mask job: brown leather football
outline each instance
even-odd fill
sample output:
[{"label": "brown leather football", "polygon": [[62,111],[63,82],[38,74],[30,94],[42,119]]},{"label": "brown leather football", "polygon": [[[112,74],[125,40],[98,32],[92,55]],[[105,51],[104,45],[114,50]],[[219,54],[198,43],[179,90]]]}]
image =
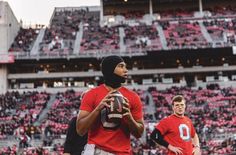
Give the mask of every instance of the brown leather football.
[{"label": "brown leather football", "polygon": [[111,93],[114,94],[113,99],[114,97],[114,101],[112,103],[111,101],[110,108],[107,108],[107,116],[109,120],[109,121],[114,122],[120,121],[120,120],[122,117],[123,111],[123,107],[124,99],[122,94],[118,91]]}]

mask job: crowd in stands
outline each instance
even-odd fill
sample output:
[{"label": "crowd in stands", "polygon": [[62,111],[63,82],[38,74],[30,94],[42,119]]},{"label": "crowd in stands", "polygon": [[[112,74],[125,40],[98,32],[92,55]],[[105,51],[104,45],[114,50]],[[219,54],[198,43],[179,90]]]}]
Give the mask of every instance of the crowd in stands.
[{"label": "crowd in stands", "polygon": [[9,147],[4,147],[0,149],[0,153],[4,155],[16,155],[18,153],[18,149],[17,145],[13,145],[12,147],[8,146]]},{"label": "crowd in stands", "polygon": [[9,52],[30,52],[30,51],[33,46],[34,42],[36,39],[38,35],[39,31],[39,30],[37,27],[36,29],[32,28],[20,28],[20,29],[17,35],[14,40],[14,41],[9,49]]},{"label": "crowd in stands", "polygon": [[169,21],[165,22],[162,22],[161,24],[163,28],[167,43],[167,46],[171,49],[187,49],[185,48],[193,49],[211,47],[208,45],[210,45],[204,37],[201,31],[201,29],[198,22],[184,21],[176,21],[174,22]]},{"label": "crowd in stands", "polygon": [[[150,134],[153,129],[153,125],[160,120],[172,113],[170,102],[173,95],[182,94],[187,100],[187,115],[193,120],[195,128],[200,138],[203,155],[212,154],[229,154],[236,151],[236,140],[231,136],[227,136],[236,132],[236,117],[234,113],[236,109],[236,89],[231,87],[225,88],[220,88],[217,84],[207,86],[207,88],[191,89],[187,87],[174,87],[161,91],[154,87],[150,88],[147,90],[135,90],[139,95],[144,104],[144,115],[146,127],[146,140],[139,140],[133,139],[132,144],[133,150],[135,155],[144,154],[157,154],[162,155],[166,153],[164,149],[155,146],[155,145],[150,139]],[[5,147],[0,150],[0,152],[17,152],[19,149],[27,154],[32,155],[36,152],[42,151],[46,154],[54,153],[59,154],[63,152],[63,145],[53,143],[54,139],[66,134],[69,120],[77,114],[80,104],[81,96],[82,92],[75,92],[72,90],[56,94],[55,99],[44,120],[40,126],[34,126],[34,123],[40,113],[36,111],[43,108],[48,100],[50,95],[46,93],[32,93],[20,94],[16,92],[6,94],[1,96],[1,112],[14,110],[15,112],[10,113],[1,116],[1,123],[2,124],[8,127],[1,127],[1,134],[6,136],[1,140],[7,140],[7,137],[14,135],[19,140],[19,145],[14,145],[11,147]],[[42,141],[42,145],[39,147],[35,147],[31,146],[31,139],[38,139]],[[152,114],[145,112],[146,106],[155,106],[156,112]],[[33,113],[24,115],[23,120],[20,115],[15,116],[16,111],[22,115],[23,112],[30,111],[34,111]],[[14,123],[4,120],[5,117],[13,117]],[[151,94],[151,98],[147,97],[147,92]],[[226,136],[223,138],[216,137],[220,135]],[[34,112],[36,117],[32,117]]]},{"label": "crowd in stands", "polygon": [[207,20],[203,22],[208,32],[211,36],[212,39],[217,42],[221,43],[220,45],[221,47],[233,45],[235,44],[235,31],[236,19],[218,19],[220,20],[214,19],[216,20],[207,21]]},{"label": "crowd in stands", "polygon": [[220,6],[216,6],[212,8],[206,8],[206,10],[210,11],[211,15],[212,16],[217,17],[221,16],[220,17],[224,16],[228,17],[226,16],[234,16],[236,12],[236,8],[234,4],[230,4],[232,5]]},{"label": "crowd in stands", "polygon": [[109,51],[115,50],[119,48],[119,31],[117,27],[109,27],[107,26],[101,27],[100,24],[99,12],[91,12],[86,16],[88,16],[87,19],[84,24],[83,31],[83,37],[81,43],[81,47],[80,51],[82,52],[86,52],[88,50],[102,50],[100,49],[106,50],[104,51],[111,50]]},{"label": "crowd in stands", "polygon": [[0,154],[3,155],[15,155],[19,154],[24,155],[62,155],[63,153],[63,145],[59,144],[54,144],[52,148],[46,147],[30,147],[24,148],[21,150],[16,146],[18,145],[13,145],[12,147],[8,146],[9,147],[4,147],[0,149]]},{"label": "crowd in stands", "polygon": [[[231,46],[235,44],[235,18],[234,20],[235,7],[232,6],[208,8],[204,9],[211,13],[211,16],[205,16],[201,18],[194,17],[194,11],[180,9],[159,11],[160,19],[155,20],[151,25],[147,25],[141,18],[144,14],[139,12],[133,11],[121,14],[125,21],[126,20],[134,19],[135,23],[131,25],[124,24],[125,22],[115,26],[100,26],[100,12],[82,8],[63,8],[55,10],[50,22],[50,26],[45,29],[43,40],[39,43],[40,47],[41,55],[65,55],[72,54],[74,49],[75,41],[80,41],[80,47],[79,51],[83,53],[87,51],[98,51],[109,52],[120,51],[120,46],[121,38],[124,43],[127,51],[138,49],[147,49],[157,51],[162,50],[165,42],[160,42],[161,35],[157,30],[155,22],[157,23],[162,27],[167,44],[168,49],[183,49],[188,48],[192,49],[213,47],[213,45],[219,47]],[[39,33],[40,28],[39,27],[35,29],[31,28],[20,28],[19,32],[14,41],[8,51],[24,51],[29,52],[31,49]],[[199,25],[199,21],[203,21],[204,24],[213,42],[207,40],[203,34],[202,29]],[[80,40],[76,38],[76,37],[81,28],[82,39]],[[118,28],[123,28],[125,33],[124,37]],[[114,16],[117,14],[113,12]],[[221,18],[225,16],[226,18]]]},{"label": "crowd in stands", "polygon": [[51,136],[56,137],[66,133],[68,127],[68,123],[72,117],[76,116],[79,109],[80,103],[80,99],[81,93],[79,92],[75,92],[72,90],[68,91],[64,92],[66,93],[58,93],[56,96],[56,98],[50,110],[47,114],[47,118],[44,122],[42,126],[45,126],[45,135],[49,137]]},{"label": "crowd in stands", "polygon": [[178,19],[189,18],[193,18],[194,16],[194,11],[192,10],[188,10],[179,8],[175,10],[169,10],[157,11],[159,12],[156,12],[160,14],[160,18],[164,20],[173,19]]},{"label": "crowd in stands", "polygon": [[[62,154],[63,152],[63,145],[59,144],[60,143],[53,144],[54,139],[57,138],[61,138],[60,135],[65,135],[68,127],[68,123],[71,118],[76,115],[79,108],[80,102],[80,97],[81,93],[76,93],[73,91],[68,91],[64,93],[60,93],[56,94],[55,100],[52,105],[50,109],[47,113],[47,116],[39,127],[40,134],[39,138],[40,138],[42,142],[40,147],[31,146],[30,144],[30,140],[26,140],[22,148],[24,148],[22,152],[24,152],[21,154],[33,155],[42,153],[46,155],[51,155],[56,154],[54,155]],[[37,138],[32,138],[35,139]]]},{"label": "crowd in stands", "polygon": [[51,20],[50,27],[47,28],[45,32],[44,37],[41,43],[40,42],[41,49],[40,49],[43,53],[50,54],[57,53],[64,54],[68,54],[73,51],[74,42],[76,38],[76,35],[79,30],[79,25],[81,21],[84,17],[87,11],[83,9],[68,10],[64,9],[66,10],[55,11],[53,16]]},{"label": "crowd in stands", "polygon": [[145,24],[141,24],[138,26],[132,26],[132,27],[127,25],[124,30],[125,32],[124,42],[126,45],[127,49],[132,48],[150,48],[158,50],[162,48],[158,32],[155,26],[156,25],[153,25],[149,26]]},{"label": "crowd in stands", "polygon": [[[30,146],[29,142],[31,139],[35,139],[40,138],[41,130],[39,127],[34,125],[39,116],[46,106],[49,99],[49,94],[47,93],[30,92],[22,94],[20,94],[17,92],[8,92],[4,95],[5,96],[1,95],[0,100],[1,113],[0,120],[0,131],[1,139],[4,140],[12,139],[14,137],[19,143],[19,147],[22,148]],[[9,148],[5,148],[5,152],[9,150]]]},{"label": "crowd in stands", "polygon": [[[144,113],[144,117],[146,122],[147,132],[145,142],[133,139],[132,144],[134,154],[166,154],[165,150],[158,147],[150,140],[150,133],[153,128],[149,123],[158,121],[171,114],[171,108],[170,101],[174,94],[183,94],[187,100],[188,109],[188,115],[193,121],[196,129],[200,136],[201,144],[203,155],[214,154],[230,154],[236,151],[236,140],[232,136],[228,139],[227,135],[232,134],[236,132],[236,118],[235,114],[236,106],[236,88],[220,88],[216,85],[209,85],[206,89],[200,88],[196,91],[186,87],[179,88],[173,87],[164,91],[160,91],[155,88],[151,88],[148,90],[152,97],[151,99],[144,95],[145,90],[136,90],[146,106],[150,106],[150,102],[154,102],[156,110],[155,114]],[[50,98],[50,94],[46,93],[31,92],[20,94],[17,92],[6,93],[5,95],[0,95],[0,141],[7,141],[9,137],[13,137],[17,139],[18,144],[0,149],[0,154],[16,154],[21,148],[23,154],[31,155],[38,154],[62,154],[64,147],[60,144],[53,144],[53,140],[60,137],[66,133],[69,120],[77,114],[80,104],[80,92],[69,91],[56,94],[56,98],[48,112],[45,120],[38,127],[35,123],[44,109],[45,109]],[[46,30],[42,41],[40,44],[40,50],[42,54],[55,53],[59,53],[67,55],[73,51],[77,33],[80,31],[80,24],[83,28],[82,39],[80,43],[80,52],[84,52],[92,50],[115,51],[120,49],[120,33],[119,28],[123,28],[125,33],[123,40],[127,49],[136,48],[146,48],[158,50],[162,49],[162,45],[160,41],[160,35],[157,30],[155,23],[149,25],[142,23],[137,26],[122,25],[110,27],[108,26],[101,27],[99,21],[99,12],[93,12],[86,9],[62,10],[54,12],[50,25]],[[168,49],[199,48],[211,47],[212,43],[208,42],[202,34],[198,21],[188,20],[179,20],[193,17],[193,12],[179,9],[172,11],[164,11],[159,14],[164,21],[156,21],[163,29],[167,44]],[[208,9],[214,19],[202,18],[204,26],[214,42],[220,42],[220,46],[230,46],[235,44],[235,21],[234,16],[236,11],[234,7],[228,6],[226,7],[217,7]],[[30,52],[31,49],[39,33],[40,28],[20,28],[19,32],[11,46],[8,52]],[[128,20],[133,18],[139,19],[144,15],[137,12],[129,12],[122,15]],[[31,146],[31,139],[39,139],[43,141],[41,147],[35,147]],[[225,135],[226,139],[218,139],[216,135]],[[222,16],[233,16],[223,20]],[[47,147],[53,147],[51,152]]]}]

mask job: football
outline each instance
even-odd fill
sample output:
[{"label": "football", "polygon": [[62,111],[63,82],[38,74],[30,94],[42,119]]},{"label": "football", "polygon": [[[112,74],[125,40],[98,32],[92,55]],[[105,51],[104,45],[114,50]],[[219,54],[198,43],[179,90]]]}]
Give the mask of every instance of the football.
[{"label": "football", "polygon": [[110,108],[107,108],[107,116],[109,120],[109,121],[114,122],[120,121],[121,117],[122,119],[123,110],[123,106],[124,100],[123,96],[120,92],[116,91],[116,92],[111,93],[114,94],[113,99],[114,97],[114,101],[110,103]]}]

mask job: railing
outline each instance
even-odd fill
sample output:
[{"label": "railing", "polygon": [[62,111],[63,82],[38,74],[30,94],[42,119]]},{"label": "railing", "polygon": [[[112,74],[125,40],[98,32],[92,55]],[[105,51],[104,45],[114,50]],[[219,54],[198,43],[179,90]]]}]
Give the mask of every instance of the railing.
[{"label": "railing", "polygon": [[35,54],[33,55],[28,52],[23,51],[17,52],[11,52],[11,54],[13,54],[16,60],[31,59],[37,59],[35,60],[44,59],[57,59],[62,58],[66,59],[83,58],[102,58],[102,57],[114,54],[116,55],[132,57],[133,56],[140,56],[147,55],[147,49],[131,49],[128,51],[120,52],[119,48],[118,50],[106,50],[108,51],[100,50],[90,50],[82,52],[76,53],[78,54],[70,53],[66,54],[59,51],[58,52],[50,53],[46,53],[38,52],[38,54]]}]

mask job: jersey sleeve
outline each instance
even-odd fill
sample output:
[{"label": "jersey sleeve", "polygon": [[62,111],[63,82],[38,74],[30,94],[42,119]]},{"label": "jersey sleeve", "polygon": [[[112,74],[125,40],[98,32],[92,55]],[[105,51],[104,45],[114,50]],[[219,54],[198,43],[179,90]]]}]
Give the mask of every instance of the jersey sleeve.
[{"label": "jersey sleeve", "polygon": [[165,134],[168,130],[169,124],[168,126],[168,122],[167,120],[166,122],[167,118],[164,119],[159,122],[160,123],[156,125],[156,129],[160,131],[162,135],[166,135]]},{"label": "jersey sleeve", "polygon": [[134,104],[132,105],[134,105],[132,109],[131,110],[132,115],[135,120],[139,120],[143,118],[143,114],[142,110],[143,112],[142,103],[138,95],[136,93],[134,98],[133,96],[133,98],[132,102],[134,102]]},{"label": "jersey sleeve", "polygon": [[94,109],[94,105],[95,95],[96,95],[93,90],[89,90],[91,91],[86,92],[86,94],[84,94],[84,95],[81,102],[80,109],[80,110],[89,111],[87,112],[92,112]]}]

